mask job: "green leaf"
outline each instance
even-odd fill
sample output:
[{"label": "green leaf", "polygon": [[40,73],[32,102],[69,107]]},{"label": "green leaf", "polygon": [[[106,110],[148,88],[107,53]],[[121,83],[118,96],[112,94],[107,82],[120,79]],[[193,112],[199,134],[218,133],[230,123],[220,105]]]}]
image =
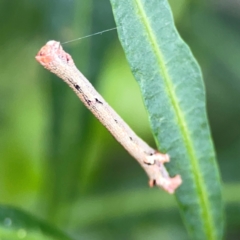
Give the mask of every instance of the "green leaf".
[{"label": "green leaf", "polygon": [[205,90],[203,84],[201,71],[190,50],[180,37],[175,27],[170,8],[166,0],[127,0],[123,1],[111,0],[112,6],[120,40],[133,73],[139,84],[149,116],[151,127],[159,149],[163,152],[168,152],[171,157],[171,162],[167,167],[172,175],[178,174],[182,175],[183,183],[176,193],[179,207],[190,236],[194,239],[221,239],[223,234],[223,211],[219,172],[217,167],[206,114]]},{"label": "green leaf", "polygon": [[11,207],[5,206],[0,206],[0,239],[9,240],[23,239],[26,240],[70,240],[70,238],[56,229],[41,221],[28,214],[27,214],[20,210]]}]

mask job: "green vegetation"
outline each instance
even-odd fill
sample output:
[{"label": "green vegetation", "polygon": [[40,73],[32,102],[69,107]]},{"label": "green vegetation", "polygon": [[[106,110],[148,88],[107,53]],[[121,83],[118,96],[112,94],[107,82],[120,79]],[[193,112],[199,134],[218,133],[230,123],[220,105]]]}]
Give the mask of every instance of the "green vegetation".
[{"label": "green vegetation", "polygon": [[116,21],[119,27],[119,36],[133,73],[139,83],[148,112],[154,135],[160,149],[168,152],[171,157],[171,165],[168,169],[175,174],[179,173],[182,177],[183,183],[176,195],[179,202],[179,206],[192,239],[221,239],[223,230],[223,220],[220,182],[206,116],[205,92],[201,72],[189,49],[179,36],[175,28],[170,8],[166,0],[161,0],[157,2],[147,2],[140,0],[128,0],[123,4],[117,0],[112,1]]}]

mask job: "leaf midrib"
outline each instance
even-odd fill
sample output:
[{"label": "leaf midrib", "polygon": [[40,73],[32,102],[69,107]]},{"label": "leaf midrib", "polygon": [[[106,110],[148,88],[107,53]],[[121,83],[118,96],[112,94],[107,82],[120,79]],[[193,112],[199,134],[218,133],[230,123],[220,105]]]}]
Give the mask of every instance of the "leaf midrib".
[{"label": "leaf midrib", "polygon": [[210,213],[210,205],[206,193],[206,189],[204,181],[202,176],[200,172],[200,168],[198,164],[197,157],[191,139],[184,116],[178,103],[178,99],[173,90],[173,86],[171,78],[166,68],[165,67],[163,54],[162,53],[158,46],[155,35],[151,29],[150,23],[148,19],[146,14],[145,14],[143,6],[140,0],[135,0],[135,4],[141,16],[141,20],[146,29],[147,35],[149,39],[152,44],[153,52],[155,52],[156,57],[162,73],[166,88],[168,92],[169,97],[173,105],[177,119],[180,124],[180,130],[184,140],[188,154],[190,158],[191,164],[194,170],[193,175],[194,180],[197,186],[197,193],[199,197],[203,212],[202,211],[202,216],[204,220],[204,225],[205,231],[210,240],[215,239],[214,228],[212,217]]}]

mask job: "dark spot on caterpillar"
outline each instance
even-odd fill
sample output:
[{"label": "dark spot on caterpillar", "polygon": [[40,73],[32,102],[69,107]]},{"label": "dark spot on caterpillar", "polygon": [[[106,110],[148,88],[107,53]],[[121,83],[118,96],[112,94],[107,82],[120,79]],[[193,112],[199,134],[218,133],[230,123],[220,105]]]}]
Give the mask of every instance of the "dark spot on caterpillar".
[{"label": "dark spot on caterpillar", "polygon": [[146,162],[144,162],[146,165],[151,166],[153,164]]},{"label": "dark spot on caterpillar", "polygon": [[156,183],[156,179],[151,179],[149,182],[149,186],[152,187],[156,186],[157,182]]},{"label": "dark spot on caterpillar", "polygon": [[132,137],[129,137],[131,141],[133,140]]},{"label": "dark spot on caterpillar", "polygon": [[152,182],[152,185],[155,186],[156,186],[156,182],[155,178]]},{"label": "dark spot on caterpillar", "polygon": [[99,100],[97,99],[99,98],[95,98],[96,102],[102,104],[104,104]]},{"label": "dark spot on caterpillar", "polygon": [[78,85],[73,86],[78,90],[80,90],[80,86]]},{"label": "dark spot on caterpillar", "polygon": [[113,120],[117,123],[119,122],[115,119]]},{"label": "dark spot on caterpillar", "polygon": [[145,164],[149,166],[151,166],[155,164],[156,162],[156,160],[154,160],[153,163],[146,161],[144,161]]},{"label": "dark spot on caterpillar", "polygon": [[88,105],[90,106],[91,102],[91,100],[85,99]]},{"label": "dark spot on caterpillar", "polygon": [[68,64],[70,60],[69,55],[66,55],[66,60]]}]

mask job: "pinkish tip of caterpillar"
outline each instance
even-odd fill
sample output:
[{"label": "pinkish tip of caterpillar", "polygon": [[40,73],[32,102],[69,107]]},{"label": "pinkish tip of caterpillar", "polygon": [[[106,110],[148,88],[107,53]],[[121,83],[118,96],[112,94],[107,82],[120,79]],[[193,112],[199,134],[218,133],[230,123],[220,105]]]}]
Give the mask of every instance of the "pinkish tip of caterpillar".
[{"label": "pinkish tip of caterpillar", "polygon": [[65,61],[68,63],[72,61],[73,63],[71,56],[64,51],[60,43],[61,42],[59,42],[52,40],[50,41],[48,41],[45,46],[43,46],[37,54],[35,58],[38,62],[46,68],[48,69],[48,65],[52,62],[58,60],[60,57],[60,59]]},{"label": "pinkish tip of caterpillar", "polygon": [[52,40],[48,42],[47,42],[45,46],[43,46],[37,54],[35,58],[39,63],[45,67],[46,67],[47,63],[48,64],[53,60],[53,56],[58,49],[61,48],[62,51],[62,48],[60,44],[60,42],[57,42],[53,40]]}]

